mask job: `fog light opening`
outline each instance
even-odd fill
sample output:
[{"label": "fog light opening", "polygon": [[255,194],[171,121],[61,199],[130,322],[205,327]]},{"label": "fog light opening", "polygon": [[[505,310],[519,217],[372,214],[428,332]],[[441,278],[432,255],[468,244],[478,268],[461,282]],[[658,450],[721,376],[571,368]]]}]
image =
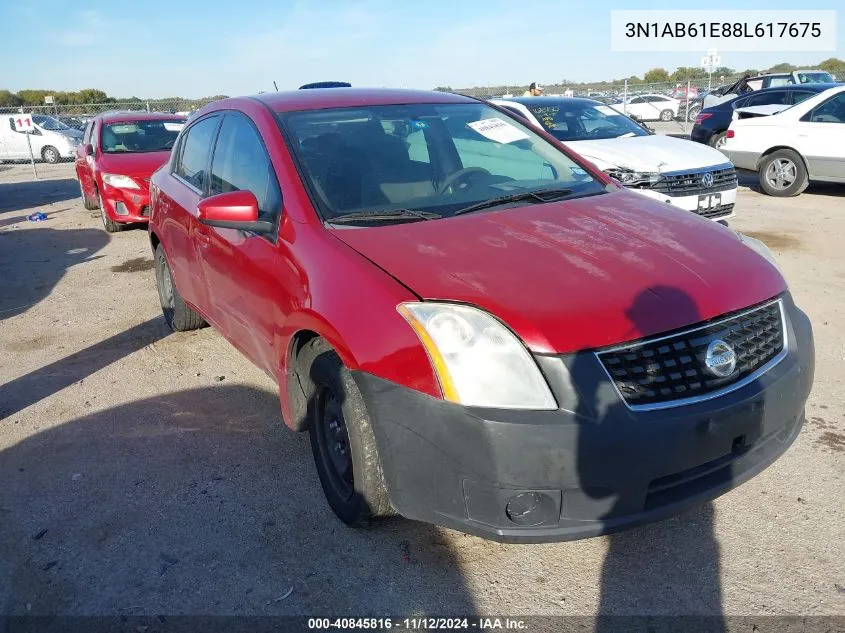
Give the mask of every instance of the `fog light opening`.
[{"label": "fog light opening", "polygon": [[535,492],[524,492],[510,498],[506,504],[505,513],[509,520],[520,526],[534,526],[539,525],[551,519],[551,514],[554,510],[555,502],[547,495]]},{"label": "fog light opening", "polygon": [[128,214],[127,208],[123,202],[117,201],[114,206],[116,215],[124,216]]}]

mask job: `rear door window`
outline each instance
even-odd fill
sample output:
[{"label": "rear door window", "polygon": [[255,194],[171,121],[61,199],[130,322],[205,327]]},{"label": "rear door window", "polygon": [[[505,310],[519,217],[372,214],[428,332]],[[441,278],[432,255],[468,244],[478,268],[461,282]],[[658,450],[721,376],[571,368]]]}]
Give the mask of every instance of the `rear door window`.
[{"label": "rear door window", "polygon": [[173,171],[174,175],[178,177],[187,184],[203,193],[208,182],[207,173],[209,156],[220,117],[213,116],[197,122],[188,129],[185,136],[180,145],[180,154]]}]

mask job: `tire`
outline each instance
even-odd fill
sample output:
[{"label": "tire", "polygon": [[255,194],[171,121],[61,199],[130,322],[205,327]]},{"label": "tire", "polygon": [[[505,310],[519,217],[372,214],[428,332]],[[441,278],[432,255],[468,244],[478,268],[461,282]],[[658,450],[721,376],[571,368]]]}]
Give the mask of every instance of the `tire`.
[{"label": "tire", "polygon": [[42,159],[46,162],[50,164],[56,164],[60,162],[61,156],[58,150],[54,147],[48,145],[43,148],[41,152]]},{"label": "tire", "polygon": [[669,122],[675,119],[675,114],[671,109],[667,109],[660,112],[660,120],[664,122]]},{"label": "tire", "polygon": [[760,185],[764,192],[770,195],[778,197],[789,197],[798,195],[806,189],[809,183],[807,171],[802,157],[795,151],[787,149],[781,149],[764,156],[759,164],[758,172]]},{"label": "tire", "polygon": [[719,150],[724,143],[726,139],[726,132],[723,132],[712,135],[709,141],[709,145]]},{"label": "tire", "polygon": [[687,114],[687,122],[694,122],[701,110],[701,106],[694,106],[690,108]]},{"label": "tire", "polygon": [[156,248],[155,256],[156,285],[158,292],[163,314],[167,323],[172,330],[181,332],[197,329],[204,326],[205,322],[202,317],[186,304],[176,288],[163,247],[159,244]]},{"label": "tire", "polygon": [[96,210],[98,207],[98,203],[90,199],[86,194],[83,187],[81,180],[79,180],[80,194],[82,199],[83,205],[86,210]]},{"label": "tire", "polygon": [[297,359],[299,378],[307,399],[308,427],[316,469],[328,504],[339,519],[349,526],[362,527],[369,525],[376,519],[393,515],[373,432],[363,398],[349,371],[336,353],[323,338],[315,338],[305,344]]},{"label": "tire", "polygon": [[101,219],[105,230],[108,233],[114,233],[122,231],[124,227],[124,225],[111,219],[106,212],[105,207],[101,198],[98,193],[98,206],[100,210]]}]

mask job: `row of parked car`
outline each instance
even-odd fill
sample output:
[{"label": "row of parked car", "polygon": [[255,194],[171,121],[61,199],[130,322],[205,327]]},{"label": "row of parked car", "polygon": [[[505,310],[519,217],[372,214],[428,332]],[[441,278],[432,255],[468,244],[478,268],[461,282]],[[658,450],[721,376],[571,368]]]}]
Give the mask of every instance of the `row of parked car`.
[{"label": "row of parked car", "polygon": [[764,244],[700,217],[723,217],[732,210],[736,181],[731,164],[713,147],[655,135],[602,103],[583,99],[540,99],[487,102],[454,94],[338,87],[225,99],[205,106],[187,119],[165,114],[111,113],[88,122],[75,164],[85,207],[101,209],[106,230],[114,231],[130,220],[147,221],[159,299],[166,322],[178,332],[211,324],[277,384],[284,422],[293,430],[309,432],[317,471],[328,505],[345,524],[359,527],[394,513],[502,541],[531,542],[584,538],[658,520],[718,496],[760,472],[787,449],[800,431],[813,377],[814,351],[809,320],[795,305],[774,259]]}]

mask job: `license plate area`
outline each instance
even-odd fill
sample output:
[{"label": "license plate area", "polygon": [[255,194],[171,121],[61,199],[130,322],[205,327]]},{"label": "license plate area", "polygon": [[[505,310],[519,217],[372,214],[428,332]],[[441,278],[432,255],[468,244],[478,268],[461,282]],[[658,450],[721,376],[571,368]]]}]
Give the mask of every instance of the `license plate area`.
[{"label": "license plate area", "polygon": [[722,193],[715,193],[713,194],[698,195],[697,211],[707,211],[715,209],[722,205]]}]

